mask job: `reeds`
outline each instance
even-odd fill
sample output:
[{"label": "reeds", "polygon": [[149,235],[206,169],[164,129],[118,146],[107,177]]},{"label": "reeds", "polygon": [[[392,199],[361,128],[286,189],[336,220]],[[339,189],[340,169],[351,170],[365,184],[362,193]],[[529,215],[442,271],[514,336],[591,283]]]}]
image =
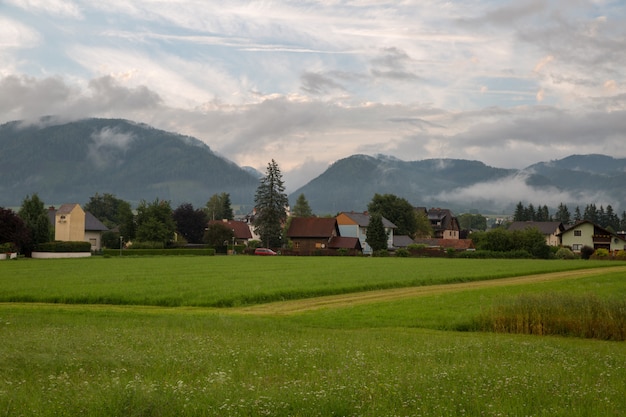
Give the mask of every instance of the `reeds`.
[{"label": "reeds", "polygon": [[539,335],[554,335],[620,341],[626,340],[626,300],[620,299],[601,299],[592,294],[576,295],[557,293],[548,293],[535,295],[521,295],[510,301],[493,306],[482,314],[477,321],[479,330],[507,333],[517,333]]}]

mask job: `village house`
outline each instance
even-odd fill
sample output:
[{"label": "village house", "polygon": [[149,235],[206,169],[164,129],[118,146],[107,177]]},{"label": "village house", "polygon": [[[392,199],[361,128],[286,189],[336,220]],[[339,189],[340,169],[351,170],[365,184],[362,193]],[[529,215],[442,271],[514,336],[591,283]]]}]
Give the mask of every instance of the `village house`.
[{"label": "village house", "polygon": [[550,246],[559,246],[561,243],[561,239],[560,235],[565,229],[564,225],[560,222],[553,221],[551,222],[519,221],[514,221],[508,227],[508,231],[522,231],[533,228],[536,229],[543,234],[546,240],[546,244]]},{"label": "village house", "polygon": [[92,251],[94,251],[102,249],[102,233],[109,230],[105,225],[89,212],[85,212],[78,204],[63,204],[57,210],[54,206],[49,207],[47,214],[50,222],[54,229],[54,239],[58,241],[83,241],[90,242]]},{"label": "village house", "polygon": [[626,250],[626,240],[615,233],[609,231],[589,221],[584,220],[563,231],[560,235],[561,245],[569,247],[575,252],[580,252],[583,246],[587,246],[595,249],[605,249],[612,251]]},{"label": "village house", "polygon": [[361,252],[362,248],[359,239],[355,237],[348,237],[340,236],[339,227],[336,218],[300,217],[294,217],[291,220],[286,236],[291,241],[292,249],[295,254],[308,255],[325,250],[332,250],[345,249],[351,253]]},{"label": "village house", "polygon": [[[363,254],[372,254],[372,248],[367,244],[366,239],[367,230],[370,220],[370,215],[366,212],[361,213],[357,212],[341,212],[336,218],[339,228],[340,235],[344,237],[354,237],[358,238],[363,249]],[[388,247],[392,249],[394,241],[394,230],[398,227],[387,219],[383,217],[383,226],[388,237]]]}]

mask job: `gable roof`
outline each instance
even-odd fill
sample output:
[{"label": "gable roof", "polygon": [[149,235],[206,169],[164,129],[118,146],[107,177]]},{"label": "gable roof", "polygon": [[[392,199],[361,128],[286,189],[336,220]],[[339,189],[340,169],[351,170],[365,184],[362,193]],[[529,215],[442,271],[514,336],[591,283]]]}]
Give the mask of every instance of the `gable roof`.
[{"label": "gable roof", "polygon": [[76,203],[72,203],[70,204],[63,204],[56,210],[56,214],[69,214],[73,211],[76,206],[81,207]]},{"label": "gable roof", "polygon": [[289,228],[287,232],[287,237],[294,238],[302,237],[311,238],[328,238],[334,235],[339,235],[339,231],[336,218],[301,217],[293,217],[291,221]]},{"label": "gable roof", "polygon": [[[85,231],[108,231],[109,229],[98,219],[94,215],[87,211],[85,211]],[[49,207],[47,211],[48,218],[53,228],[56,221],[56,214],[69,214],[73,209],[76,204],[62,204],[57,211],[54,207]]]},{"label": "gable roof", "polygon": [[248,223],[242,221],[230,220],[210,220],[208,224],[223,224],[227,227],[233,230],[234,236],[237,239],[252,239],[252,235]]},{"label": "gable roof", "polygon": [[328,248],[331,249],[354,249],[362,251],[362,247],[359,238],[355,237],[349,237],[335,236],[329,241]]},{"label": "gable roof", "polygon": [[[352,220],[361,227],[368,227],[370,221],[370,217],[369,213],[365,212],[362,213],[358,212],[343,212],[339,213],[344,215]],[[384,217],[382,217],[383,224],[384,228],[390,228],[394,229],[398,227],[390,221]]]},{"label": "gable roof", "polygon": [[523,221],[517,221],[510,224],[507,229],[513,231],[519,231],[534,228],[538,229],[543,235],[548,235],[561,232],[565,230],[565,228],[562,223],[557,221],[547,222]]},{"label": "gable roof", "polygon": [[406,235],[394,235],[393,238],[393,246],[396,247],[406,247],[414,243],[413,239]]}]

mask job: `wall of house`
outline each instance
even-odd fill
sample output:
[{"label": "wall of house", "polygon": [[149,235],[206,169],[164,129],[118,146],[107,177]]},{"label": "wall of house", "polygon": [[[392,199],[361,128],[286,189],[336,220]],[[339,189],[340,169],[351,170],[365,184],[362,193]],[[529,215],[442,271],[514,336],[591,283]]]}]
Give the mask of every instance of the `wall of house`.
[{"label": "wall of house", "polygon": [[77,204],[70,213],[57,213],[55,219],[55,240],[62,241],[85,241],[85,213]]},{"label": "wall of house", "polygon": [[[561,245],[571,247],[574,252],[580,252],[581,248],[584,246],[594,247],[593,239],[594,229],[593,224],[587,223],[583,223],[568,231],[562,235],[561,240]],[[576,231],[580,231],[580,235],[578,237]]]},{"label": "wall of house", "polygon": [[96,250],[100,250],[102,247],[101,241],[101,237],[102,233],[100,232],[90,231],[86,231],[84,235],[84,240],[87,241],[91,243],[91,249],[92,251]]}]

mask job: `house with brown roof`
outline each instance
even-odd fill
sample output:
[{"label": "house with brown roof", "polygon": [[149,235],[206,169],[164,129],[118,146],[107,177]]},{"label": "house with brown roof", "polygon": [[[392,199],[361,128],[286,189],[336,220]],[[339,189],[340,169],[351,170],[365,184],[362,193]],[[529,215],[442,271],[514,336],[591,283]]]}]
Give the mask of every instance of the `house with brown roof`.
[{"label": "house with brown roof", "polygon": [[449,209],[432,208],[427,211],[427,215],[434,233],[433,238],[442,239],[460,239],[460,228],[458,220]]},{"label": "house with brown roof", "polygon": [[291,240],[293,254],[308,255],[326,250],[330,250],[345,249],[351,252],[362,251],[359,239],[355,237],[345,237],[341,236],[336,218],[300,217],[294,217],[290,219],[290,224],[286,234],[287,238]]},{"label": "house with brown roof", "polygon": [[[366,212],[341,212],[336,218],[339,228],[340,235],[344,237],[354,237],[358,238],[363,249],[363,254],[371,254],[372,250],[366,241],[367,230],[370,220],[370,215]],[[388,247],[392,249],[394,240],[394,231],[398,227],[387,219],[383,217],[383,226],[388,237]]]},{"label": "house with brown roof", "polygon": [[247,222],[242,221],[232,220],[222,219],[224,220],[210,220],[208,224],[222,224],[233,231],[233,233],[235,240],[235,244],[247,244],[253,237],[251,230]]},{"label": "house with brown roof", "polygon": [[566,229],[560,234],[561,244],[563,246],[571,247],[572,251],[576,252],[580,252],[583,246],[593,247],[593,250],[602,248],[611,251],[626,250],[626,240],[615,233],[609,231],[589,221],[584,220]]},{"label": "house with brown roof", "polygon": [[522,231],[530,229],[536,229],[543,234],[546,240],[546,244],[550,246],[559,246],[561,243],[560,235],[565,229],[564,225],[560,222],[553,221],[553,222],[518,221],[517,221],[510,223],[507,229],[510,231]]}]

